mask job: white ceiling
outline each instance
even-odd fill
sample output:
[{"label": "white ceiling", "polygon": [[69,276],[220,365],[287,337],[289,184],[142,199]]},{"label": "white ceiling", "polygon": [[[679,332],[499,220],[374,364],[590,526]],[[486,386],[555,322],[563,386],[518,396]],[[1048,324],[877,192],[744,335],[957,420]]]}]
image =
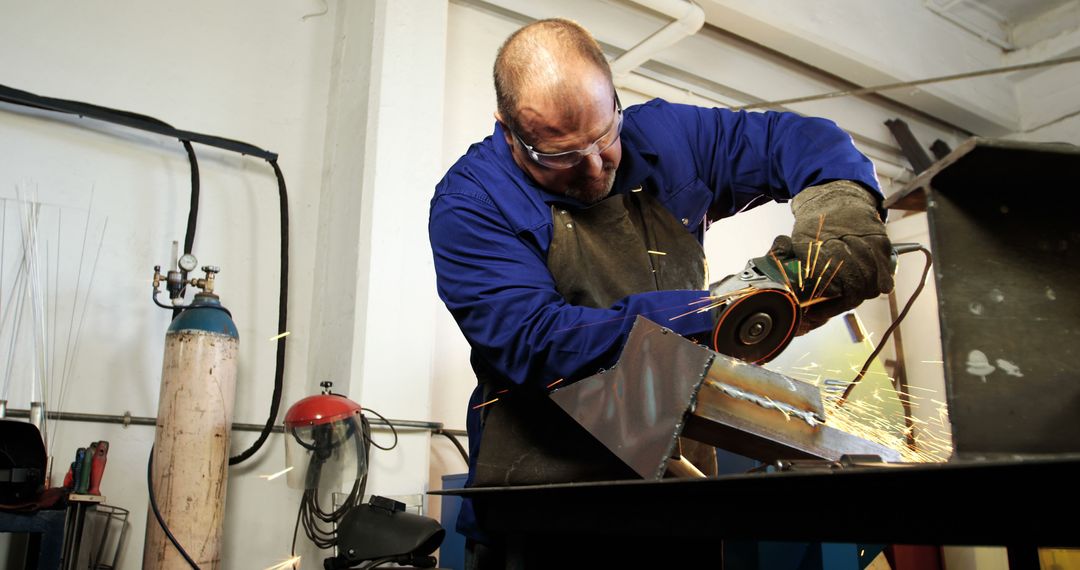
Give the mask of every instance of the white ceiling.
[{"label": "white ceiling", "polygon": [[924,6],[930,11],[975,35],[1007,51],[1025,48],[1055,36],[1070,27],[1075,27],[1080,8],[1078,0],[923,0]]},{"label": "white ceiling", "polygon": [[[873,86],[1051,60],[1080,54],[1080,0],[909,0],[873,3],[856,0],[823,0],[800,2],[785,0],[694,0],[704,7],[707,22],[861,86]],[[1080,114],[1080,83],[1075,80],[1080,63],[1064,65],[886,91],[883,95],[981,136],[1025,135]]]},{"label": "white ceiling", "polygon": [[1039,16],[1053,9],[1069,4],[1072,0],[971,0],[975,3],[995,12],[1010,24],[1015,25]]}]

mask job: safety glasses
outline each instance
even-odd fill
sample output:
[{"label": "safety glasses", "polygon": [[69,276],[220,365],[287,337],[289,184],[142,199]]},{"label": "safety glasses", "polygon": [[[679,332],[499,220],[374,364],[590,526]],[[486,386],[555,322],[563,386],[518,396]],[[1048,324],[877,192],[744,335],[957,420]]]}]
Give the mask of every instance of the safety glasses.
[{"label": "safety glasses", "polygon": [[621,103],[616,92],[614,98],[616,117],[606,133],[584,149],[567,151],[556,153],[545,153],[536,151],[533,147],[524,142],[517,133],[510,129],[510,131],[517,142],[534,162],[544,167],[559,170],[566,169],[576,166],[586,157],[592,154],[600,154],[609,148],[619,139],[623,122],[623,116]]}]

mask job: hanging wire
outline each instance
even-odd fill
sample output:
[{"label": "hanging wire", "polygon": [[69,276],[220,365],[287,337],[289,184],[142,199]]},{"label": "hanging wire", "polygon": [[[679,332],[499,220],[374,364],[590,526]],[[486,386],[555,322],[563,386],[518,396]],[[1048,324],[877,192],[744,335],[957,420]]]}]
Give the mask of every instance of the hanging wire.
[{"label": "hanging wire", "polygon": [[432,431],[433,434],[441,435],[449,439],[456,448],[459,453],[466,464],[469,464],[469,455],[461,443],[456,436],[441,428]]},{"label": "hanging wire", "polygon": [[393,443],[386,447],[381,446],[373,441],[370,436],[371,432],[370,424],[367,418],[361,415],[361,419],[363,428],[363,433],[365,440],[365,444],[369,443],[379,449],[387,451],[395,448],[398,443],[398,436],[397,431],[393,424],[376,411],[369,408],[365,408],[366,411],[370,412],[376,416],[386,424],[390,429],[393,435]]},{"label": "hanging wire", "polygon": [[1061,65],[1080,61],[1080,55],[1042,61],[1013,65],[968,72],[946,75],[916,80],[891,83],[874,86],[843,90],[826,93],[729,107],[736,111],[772,107],[776,107],[798,103],[843,97],[873,94],[889,90],[984,76]]},{"label": "hanging wire", "polygon": [[866,360],[858,374],[846,387],[841,396],[837,401],[838,408],[845,404],[855,387],[863,378],[871,365],[883,349],[887,340],[891,334],[902,322],[925,286],[933,259],[931,252],[926,247],[920,246],[916,251],[922,252],[926,259],[925,264],[920,281],[905,305],[903,309],[892,323],[886,330],[879,341],[875,349]]}]

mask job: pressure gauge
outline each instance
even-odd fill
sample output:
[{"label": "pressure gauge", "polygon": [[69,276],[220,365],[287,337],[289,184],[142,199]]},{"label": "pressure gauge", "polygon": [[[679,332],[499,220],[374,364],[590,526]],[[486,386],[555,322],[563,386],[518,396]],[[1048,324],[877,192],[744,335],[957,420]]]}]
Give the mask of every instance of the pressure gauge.
[{"label": "pressure gauge", "polygon": [[181,270],[185,272],[192,272],[197,268],[198,262],[195,256],[189,253],[187,253],[180,257],[178,261],[178,265]]}]

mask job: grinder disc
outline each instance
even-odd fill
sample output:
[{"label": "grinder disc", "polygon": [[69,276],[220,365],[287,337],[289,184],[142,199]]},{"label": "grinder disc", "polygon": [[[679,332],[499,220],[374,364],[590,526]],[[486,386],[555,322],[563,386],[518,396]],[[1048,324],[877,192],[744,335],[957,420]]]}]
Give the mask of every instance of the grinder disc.
[{"label": "grinder disc", "polygon": [[778,355],[791,341],[798,326],[799,312],[797,301],[791,293],[776,289],[763,289],[734,300],[722,314],[713,332],[713,351],[753,363],[763,363]]}]

